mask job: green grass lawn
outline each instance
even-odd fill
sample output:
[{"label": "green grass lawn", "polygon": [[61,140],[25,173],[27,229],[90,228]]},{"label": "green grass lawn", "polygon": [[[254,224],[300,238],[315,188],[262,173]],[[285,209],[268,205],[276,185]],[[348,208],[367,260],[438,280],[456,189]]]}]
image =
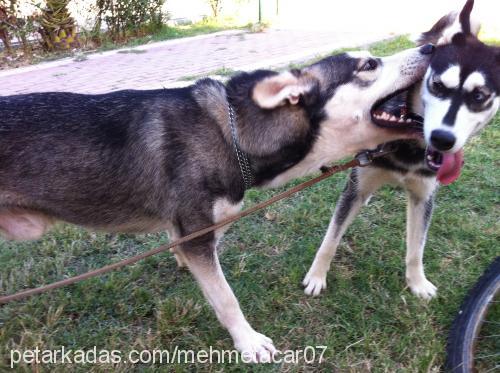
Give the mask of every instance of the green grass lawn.
[{"label": "green grass lawn", "polygon": [[[368,371],[439,371],[444,359],[444,349],[448,328],[467,290],[498,252],[500,211],[499,206],[500,114],[493,123],[466,147],[466,165],[458,182],[440,189],[425,253],[425,266],[428,277],[439,289],[438,297],[427,304],[416,298],[405,287],[404,272],[406,199],[403,192],[390,188],[382,189],[358,217],[345,236],[328,276],[328,288],[319,298],[309,298],[303,292],[301,282],[320,244],[336,202],[345,182],[346,173],[337,175],[285,201],[268,208],[276,219],[268,220],[262,211],[233,225],[220,244],[222,266],[247,318],[254,328],[272,338],[278,350],[301,349],[308,345],[326,345],[325,362],[320,365],[290,364],[252,367],[252,371]],[[127,351],[149,349],[208,349],[208,345],[221,349],[232,349],[232,342],[227,332],[220,326],[188,271],[177,269],[174,257],[164,253],[110,274],[25,300],[0,307],[0,369],[8,366],[10,349],[55,349],[64,346],[68,349],[102,349]],[[95,234],[67,225],[60,225],[42,240],[29,243],[0,242],[0,294],[6,294],[78,274],[144,251],[167,241],[166,235]],[[73,372],[136,371],[245,371],[249,366],[229,365],[134,366],[121,366],[115,369],[104,365],[39,367],[39,371]],[[405,37],[378,44],[371,49],[379,54],[387,54],[412,45]],[[280,191],[251,191],[246,196],[247,207]],[[23,365],[17,369],[28,371],[34,368]]]}]

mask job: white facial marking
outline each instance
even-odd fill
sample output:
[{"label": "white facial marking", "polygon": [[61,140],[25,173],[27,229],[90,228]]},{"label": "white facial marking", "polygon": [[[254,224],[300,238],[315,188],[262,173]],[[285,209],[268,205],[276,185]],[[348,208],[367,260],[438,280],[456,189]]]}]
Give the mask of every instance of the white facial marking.
[{"label": "white facial marking", "polygon": [[475,112],[470,111],[466,105],[463,103],[458,111],[454,122],[452,126],[443,124],[443,120],[451,105],[451,99],[443,100],[436,97],[429,92],[425,83],[423,87],[422,97],[425,109],[425,114],[424,133],[427,144],[430,144],[430,137],[433,130],[441,129],[453,133],[456,139],[455,145],[448,151],[454,153],[461,149],[472,136],[476,134],[489,123],[496,113],[500,105],[500,98],[496,97],[492,105],[489,109],[483,111]]},{"label": "white facial marking", "polygon": [[469,75],[465,81],[463,85],[463,88],[467,91],[471,92],[472,91],[477,87],[481,87],[485,85],[486,81],[484,75],[481,73],[476,71]]},{"label": "white facial marking", "polygon": [[443,128],[451,129],[447,126],[443,126],[442,122],[446,114],[450,110],[451,100],[449,99],[443,100],[434,96],[429,91],[426,84],[422,84],[423,92],[422,97],[424,105],[424,134],[427,144],[430,144],[430,137],[433,130]]},{"label": "white facial marking", "polygon": [[456,88],[459,86],[460,82],[460,68],[458,65],[454,65],[450,67],[442,74],[441,75],[441,82],[448,88]]}]

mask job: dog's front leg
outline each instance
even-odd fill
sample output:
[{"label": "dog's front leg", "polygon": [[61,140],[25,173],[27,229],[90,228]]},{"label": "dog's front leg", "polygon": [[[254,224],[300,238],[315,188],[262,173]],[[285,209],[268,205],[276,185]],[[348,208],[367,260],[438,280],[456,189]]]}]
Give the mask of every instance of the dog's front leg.
[{"label": "dog's front leg", "polygon": [[232,337],[234,342],[235,348],[244,354],[245,361],[262,362],[270,362],[272,354],[276,351],[271,339],[255,331],[246,320],[241,310],[237,300],[223,274],[214,244],[207,255],[207,252],[201,253],[200,249],[194,250],[190,249],[186,250],[182,249],[178,249],[177,254],[182,256],[182,260],[187,266],[198,282],[206,298],[215,311],[217,317],[223,326],[228,330]]},{"label": "dog's front leg", "polygon": [[335,211],[329,225],[327,232],[310,268],[303,281],[306,295],[318,296],[322,290],[326,288],[326,277],[337,248],[343,235],[360,210],[364,203],[366,203],[371,195],[385,182],[384,171],[371,167],[369,168],[359,168],[353,169],[350,175],[346,186],[336,206]]},{"label": "dog's front leg", "polygon": [[414,185],[409,186],[408,191],[407,222],[407,239],[406,268],[406,279],[409,287],[413,294],[424,299],[430,299],[436,295],[437,289],[425,276],[423,262],[423,257],[426,238],[432,215],[433,205],[433,197],[436,186],[435,179],[427,178],[429,179],[423,179],[418,188]]}]

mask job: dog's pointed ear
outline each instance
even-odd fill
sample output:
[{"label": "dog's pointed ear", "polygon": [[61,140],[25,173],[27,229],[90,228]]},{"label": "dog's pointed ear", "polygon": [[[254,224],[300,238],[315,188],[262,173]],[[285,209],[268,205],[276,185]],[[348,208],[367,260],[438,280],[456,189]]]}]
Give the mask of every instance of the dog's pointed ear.
[{"label": "dog's pointed ear", "polygon": [[293,73],[288,71],[265,78],[254,86],[252,94],[252,98],[257,105],[264,109],[272,109],[287,104],[296,105],[300,100],[301,96],[311,91],[314,87],[314,85],[310,79],[304,79],[300,77],[300,72]]},{"label": "dog's pointed ear", "polygon": [[444,16],[440,19],[433,25],[431,29],[419,35],[415,40],[415,41],[419,46],[427,44],[437,44],[443,35],[446,29],[448,29],[452,26],[455,21],[457,17],[457,13],[453,12]]},{"label": "dog's pointed ear", "polygon": [[438,42],[438,45],[443,44],[448,44],[452,43],[459,46],[464,45],[467,38],[470,37],[477,37],[480,29],[480,24],[477,19],[473,18],[471,14],[474,4],[474,0],[467,0],[467,1],[452,26],[444,31],[443,35]]},{"label": "dog's pointed ear", "polygon": [[455,41],[459,42],[465,39],[465,36],[471,35],[477,37],[480,29],[480,24],[476,18],[470,16],[474,5],[474,0],[468,0],[460,12],[461,13],[453,12],[443,17],[428,31],[421,34],[416,40],[418,45],[423,45],[428,43],[432,43],[438,45],[448,44],[452,43],[455,36],[462,33],[462,36],[458,36]]},{"label": "dog's pointed ear", "polygon": [[474,0],[467,0],[467,1],[460,13],[459,17],[459,21],[461,26],[462,31],[465,35],[472,34],[471,29],[471,15],[472,9],[474,5]]}]

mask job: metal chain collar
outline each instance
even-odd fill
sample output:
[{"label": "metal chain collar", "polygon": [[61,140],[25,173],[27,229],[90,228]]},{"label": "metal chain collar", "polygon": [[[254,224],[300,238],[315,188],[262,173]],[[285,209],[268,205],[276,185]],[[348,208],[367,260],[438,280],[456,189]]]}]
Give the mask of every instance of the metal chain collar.
[{"label": "metal chain collar", "polygon": [[240,168],[242,178],[244,182],[245,190],[250,189],[253,185],[254,179],[249,160],[246,154],[240,149],[237,134],[235,115],[234,111],[231,105],[228,102],[229,121],[233,143],[235,151]]}]

